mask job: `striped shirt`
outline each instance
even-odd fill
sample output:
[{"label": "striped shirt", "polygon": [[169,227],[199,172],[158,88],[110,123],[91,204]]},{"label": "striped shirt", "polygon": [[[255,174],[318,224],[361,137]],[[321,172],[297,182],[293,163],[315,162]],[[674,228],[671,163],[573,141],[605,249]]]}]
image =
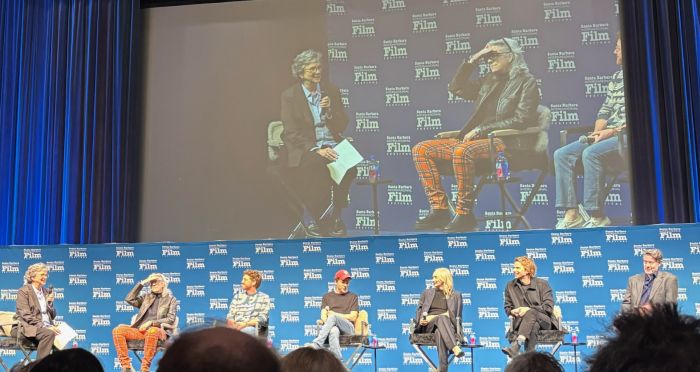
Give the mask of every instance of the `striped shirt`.
[{"label": "striped shirt", "polygon": [[608,91],[605,100],[598,113],[597,119],[602,119],[607,120],[607,124],[606,128],[615,128],[624,125],[626,121],[625,110],[625,101],[624,90],[623,71],[621,70],[614,73],[612,79],[608,85]]},{"label": "striped shirt", "polygon": [[268,321],[268,316],[270,308],[270,299],[268,295],[259,291],[251,295],[244,291],[241,291],[235,295],[231,302],[229,312],[226,318],[238,322],[246,322],[252,320],[257,320],[259,324],[266,324]]}]

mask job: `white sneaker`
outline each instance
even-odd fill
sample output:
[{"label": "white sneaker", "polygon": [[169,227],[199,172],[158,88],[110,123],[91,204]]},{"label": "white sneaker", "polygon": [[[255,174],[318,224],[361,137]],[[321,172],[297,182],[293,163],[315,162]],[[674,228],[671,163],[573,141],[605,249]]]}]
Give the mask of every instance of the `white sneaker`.
[{"label": "white sneaker", "polygon": [[599,217],[601,218],[594,217],[590,217],[592,218],[581,227],[585,228],[589,228],[602,227],[611,225],[611,220],[606,215],[605,217]]},{"label": "white sneaker", "polygon": [[568,221],[564,218],[559,219],[555,227],[555,229],[569,229],[583,227],[586,223],[586,222],[583,217],[579,214],[576,219],[572,220],[573,221]]}]

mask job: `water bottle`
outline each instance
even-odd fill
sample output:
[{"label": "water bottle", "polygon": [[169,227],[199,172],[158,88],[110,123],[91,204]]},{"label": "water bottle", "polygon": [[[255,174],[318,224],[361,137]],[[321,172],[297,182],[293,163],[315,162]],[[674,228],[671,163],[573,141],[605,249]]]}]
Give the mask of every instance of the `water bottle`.
[{"label": "water bottle", "polygon": [[476,345],[476,337],[475,333],[471,333],[469,340],[469,344],[472,345]]},{"label": "water bottle", "polygon": [[369,163],[369,182],[373,184],[376,183],[380,175],[379,161],[375,159],[374,155],[373,154],[370,158]]},{"label": "water bottle", "polygon": [[73,340],[72,344],[72,348],[74,349],[78,348],[78,342],[75,340]]},{"label": "water bottle", "polygon": [[503,181],[508,180],[510,176],[509,171],[509,166],[507,158],[503,152],[498,152],[496,160],[496,176],[499,181]]},{"label": "water bottle", "polygon": [[571,337],[571,342],[574,344],[578,343],[578,337],[576,332],[572,332]]}]

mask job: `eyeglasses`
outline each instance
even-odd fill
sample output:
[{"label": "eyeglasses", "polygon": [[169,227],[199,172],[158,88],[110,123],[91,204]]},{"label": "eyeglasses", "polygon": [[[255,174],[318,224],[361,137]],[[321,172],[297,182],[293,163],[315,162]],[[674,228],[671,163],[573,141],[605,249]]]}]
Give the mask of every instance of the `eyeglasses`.
[{"label": "eyeglasses", "polygon": [[492,53],[488,56],[487,61],[489,64],[496,60],[498,58],[500,58],[504,56],[505,55],[511,54],[510,52],[507,52],[503,53]]},{"label": "eyeglasses", "polygon": [[304,71],[307,72],[318,72],[322,71],[322,66],[310,66],[312,67],[308,67],[304,68]]}]

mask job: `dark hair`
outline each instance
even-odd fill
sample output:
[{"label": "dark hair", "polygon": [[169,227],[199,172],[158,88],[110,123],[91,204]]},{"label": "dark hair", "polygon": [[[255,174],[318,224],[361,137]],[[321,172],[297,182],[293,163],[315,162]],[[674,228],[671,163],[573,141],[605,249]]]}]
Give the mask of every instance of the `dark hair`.
[{"label": "dark hair", "polygon": [[251,371],[262,372],[280,372],[280,362],[276,354],[256,338],[234,329],[222,327],[214,327],[180,334],[166,351],[159,363],[157,371],[166,372],[174,371],[181,372],[247,372]]},{"label": "dark hair", "polygon": [[342,363],[331,353],[324,349],[316,349],[309,347],[303,347],[295,350],[282,358],[282,368],[284,372],[344,372],[346,370]]},{"label": "dark hair", "polygon": [[603,346],[593,355],[587,359],[591,372],[608,371],[634,371],[638,372],[655,371],[686,371],[697,370],[700,363],[700,320],[694,317],[680,314],[676,304],[667,303],[652,306],[651,310],[641,310],[622,313],[615,318],[611,326],[613,334],[607,338],[607,343]]},{"label": "dark hair", "polygon": [[70,372],[74,371],[89,372],[103,372],[104,370],[99,360],[91,353],[81,348],[76,348],[57,351],[43,358],[30,366],[26,371],[37,372]]},{"label": "dark hair", "polygon": [[565,372],[563,367],[550,353],[536,352],[528,352],[519,355],[512,359],[512,360],[506,367],[505,372]]}]

